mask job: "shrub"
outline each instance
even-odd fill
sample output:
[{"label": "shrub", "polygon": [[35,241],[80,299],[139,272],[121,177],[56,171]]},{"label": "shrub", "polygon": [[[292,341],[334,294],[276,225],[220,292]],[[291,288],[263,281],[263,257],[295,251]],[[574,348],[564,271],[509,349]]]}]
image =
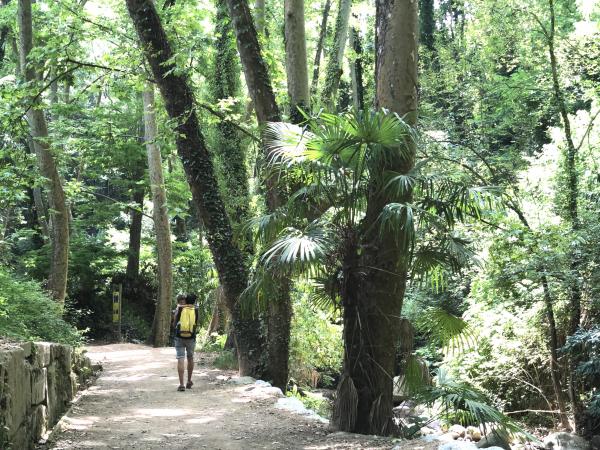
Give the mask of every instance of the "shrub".
[{"label": "shrub", "polygon": [[0,335],[11,339],[22,340],[39,340],[56,342],[78,346],[82,343],[82,333],[63,319],[61,306],[48,297],[39,284],[33,281],[23,279],[12,273],[4,267],[0,266]]},{"label": "shrub", "polygon": [[233,351],[224,350],[215,358],[214,362],[214,366],[219,369],[224,370],[238,370],[238,362],[236,357]]},{"label": "shrub", "polygon": [[316,384],[329,387],[333,386],[341,369],[343,359],[342,326],[331,323],[330,314],[317,310],[309,303],[308,294],[304,293],[296,299],[294,307],[294,315],[291,328],[290,355],[290,375],[301,384],[315,387]]}]

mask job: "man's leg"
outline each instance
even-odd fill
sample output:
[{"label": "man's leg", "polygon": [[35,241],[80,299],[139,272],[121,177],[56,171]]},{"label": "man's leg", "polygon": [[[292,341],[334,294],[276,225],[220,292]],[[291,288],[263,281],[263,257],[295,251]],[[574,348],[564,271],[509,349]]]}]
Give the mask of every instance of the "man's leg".
[{"label": "man's leg", "polygon": [[175,344],[177,364],[177,368],[179,380],[179,384],[178,391],[185,390],[184,383],[184,365],[185,351],[185,347],[179,338],[175,336]]},{"label": "man's leg", "polygon": [[192,374],[194,366],[194,361],[193,357],[189,358],[188,356],[187,363],[188,383],[191,383],[192,378]]},{"label": "man's leg", "polygon": [[179,379],[179,384],[180,386],[184,386],[184,359],[183,357],[177,359],[177,367]]},{"label": "man's leg", "polygon": [[186,388],[189,389],[191,388],[193,384],[192,380],[192,376],[194,365],[194,357],[195,345],[196,343],[194,338],[186,342],[187,364],[188,379],[187,380]]}]

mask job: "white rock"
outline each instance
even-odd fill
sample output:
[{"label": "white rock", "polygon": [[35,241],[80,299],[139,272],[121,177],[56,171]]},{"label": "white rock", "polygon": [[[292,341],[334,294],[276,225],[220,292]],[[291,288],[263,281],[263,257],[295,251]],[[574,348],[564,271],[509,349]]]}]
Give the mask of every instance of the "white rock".
[{"label": "white rock", "polygon": [[242,377],[234,377],[227,381],[227,383],[239,385],[254,384],[256,380],[253,378],[249,376],[244,376]]},{"label": "white rock", "polygon": [[459,435],[459,437],[464,437],[466,433],[466,428],[460,425],[456,424],[450,427],[448,431],[451,433],[455,433]]},{"label": "white rock", "polygon": [[318,421],[324,423],[330,423],[327,419],[323,418],[313,411],[306,408],[302,402],[298,399],[294,397],[286,397],[284,398],[279,398],[275,406],[276,408],[286,410]]},{"label": "white rock", "polygon": [[592,447],[589,442],[583,438],[574,434],[566,432],[559,432],[548,435],[543,441],[545,449],[558,450],[588,450]]},{"label": "white rock", "polygon": [[441,444],[438,448],[438,450],[476,450],[477,448],[474,444],[469,442],[463,441],[452,441],[454,442],[449,442]]},{"label": "white rock", "polygon": [[256,380],[254,384],[260,387],[271,387],[272,385],[270,383],[263,380]]}]

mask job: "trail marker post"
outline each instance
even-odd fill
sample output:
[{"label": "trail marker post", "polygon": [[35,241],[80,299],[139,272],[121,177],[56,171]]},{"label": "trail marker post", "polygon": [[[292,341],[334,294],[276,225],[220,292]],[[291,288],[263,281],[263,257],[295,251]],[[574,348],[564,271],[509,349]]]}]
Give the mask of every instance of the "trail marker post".
[{"label": "trail marker post", "polygon": [[112,295],[112,319],[114,334],[117,341],[120,342],[122,338],[121,333],[122,311],[122,283],[117,285],[113,286]]}]

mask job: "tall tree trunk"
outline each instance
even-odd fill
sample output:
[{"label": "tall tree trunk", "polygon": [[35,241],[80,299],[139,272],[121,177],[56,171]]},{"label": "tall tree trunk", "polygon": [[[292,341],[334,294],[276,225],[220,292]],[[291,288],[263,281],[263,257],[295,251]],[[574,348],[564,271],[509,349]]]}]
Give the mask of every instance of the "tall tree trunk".
[{"label": "tall tree trunk", "polygon": [[333,46],[327,63],[325,84],[321,96],[321,105],[332,111],[335,108],[339,84],[342,72],[343,59],[348,32],[348,26],[351,9],[352,0],[340,0],[335,29]]},{"label": "tall tree trunk", "polygon": [[[216,127],[215,148],[223,181],[222,186],[227,210],[232,222],[236,239],[244,253],[249,256],[253,253],[252,237],[243,231],[243,226],[249,218],[250,192],[248,181],[248,169],[246,165],[246,145],[234,123],[227,121],[220,121]],[[228,98],[238,98],[241,90],[239,61],[237,55],[234,33],[225,0],[217,0],[217,11],[215,25],[218,38],[216,43],[217,49],[210,85],[211,96],[215,103]],[[236,104],[234,113],[239,113],[240,109]]]},{"label": "tall tree trunk", "polygon": [[145,138],[149,173],[153,204],[153,215],[158,259],[159,293],[156,306],[153,335],[155,347],[162,347],[168,345],[170,326],[170,312],[173,280],[172,269],[172,257],[171,236],[167,206],[166,190],[164,184],[162,161],[160,149],[156,143],[157,131],[155,112],[154,86],[148,85],[143,93],[144,121]]},{"label": "tall tree trunk", "polygon": [[129,242],[128,247],[128,257],[126,271],[127,278],[131,280],[137,279],[139,272],[141,240],[142,222],[142,214],[144,195],[144,189],[135,188],[132,194],[132,201],[138,209],[131,209],[130,212]]},{"label": "tall tree trunk", "polygon": [[435,38],[434,34],[435,30],[434,4],[434,0],[419,0],[420,31],[420,43],[425,46],[428,50],[433,52],[435,50],[434,45]]},{"label": "tall tree trunk", "polygon": [[[8,41],[8,38],[10,30],[9,25],[5,25],[0,28],[0,68],[2,68],[6,52],[6,45]],[[10,2],[10,0],[0,0],[0,8],[7,6]]]},{"label": "tall tree trunk", "polygon": [[[65,200],[65,196],[55,160],[48,143],[48,133],[46,120],[43,112],[39,107],[39,102],[35,102],[27,112],[27,117],[41,173],[47,180],[48,199],[51,228],[52,256],[48,288],[53,298],[59,302],[64,302],[66,292],[68,265],[69,241],[69,216]],[[28,57],[33,47],[33,38],[31,4],[31,0],[19,0],[18,7],[18,18],[20,37],[20,58],[21,72],[27,82],[36,82],[36,75],[33,65],[28,63]]]},{"label": "tall tree trunk", "polygon": [[362,59],[362,48],[358,31],[355,27],[351,27],[349,37],[350,45],[354,51],[355,55],[354,59],[350,61],[350,70],[352,87],[353,103],[354,108],[361,111],[364,107],[364,93]]},{"label": "tall tree trunk", "polygon": [[[543,290],[543,297],[545,309],[549,330],[548,343],[550,351],[550,366],[551,378],[559,413],[561,424],[565,430],[570,430],[571,426],[569,422],[561,383],[560,370],[558,363],[558,340],[554,310],[554,303],[551,294],[548,279],[545,273],[547,268],[541,266],[540,271],[544,274],[540,277]],[[514,202],[509,202],[508,207],[514,211],[522,224],[531,234],[533,231],[525,215],[519,206]]]},{"label": "tall tree trunk", "polygon": [[321,26],[318,39],[315,53],[315,57],[313,67],[313,74],[310,91],[311,96],[314,97],[317,95],[321,58],[326,35],[327,33],[327,23],[330,9],[331,5],[331,0],[325,0],[322,16]]},{"label": "tall tree trunk", "polygon": [[304,14],[304,0],[285,0],[284,4],[285,16],[285,43],[287,86],[290,103],[290,120],[294,123],[299,123],[304,119],[298,108],[304,110],[308,110],[310,101],[308,81],[308,73],[306,51],[306,44]]},{"label": "tall tree trunk", "polygon": [[155,8],[150,0],[127,0],[126,3],[154,77],[160,89],[169,117],[178,123],[175,128],[176,144],[194,199],[206,231],[206,236],[232,316],[238,355],[240,373],[244,375],[261,376],[260,356],[263,350],[263,341],[257,321],[242,319],[238,300],[241,293],[247,286],[247,271],[241,251],[234,243],[232,229],[218,187],[211,159],[195,113],[194,98],[187,78],[178,72],[173,62],[173,53]]},{"label": "tall tree trunk", "polygon": [[[361,227],[361,245],[364,249],[357,261],[351,262],[355,272],[361,271],[348,279],[361,277],[356,294],[354,287],[344,298],[344,342],[345,352],[343,382],[338,388],[339,392],[336,404],[336,424],[345,431],[374,434],[390,434],[395,428],[392,418],[392,392],[401,309],[406,286],[410,244],[404,241],[404,237],[390,231],[380,233],[377,224],[382,209],[391,199],[376,183],[383,178],[384,171],[393,170],[398,173],[407,173],[414,165],[414,143],[409,143],[409,157],[403,157],[401,150],[391,154],[374,171],[367,201],[367,209]],[[417,6],[415,0],[376,0],[376,107],[387,109],[402,116],[412,125],[416,125],[417,95],[417,65],[418,21]],[[412,194],[407,194],[402,200],[395,197],[394,201],[409,202]]]},{"label": "tall tree trunk", "polygon": [[[255,107],[256,116],[260,125],[270,121],[276,122],[282,120],[275,98],[269,74],[265,63],[262,57],[258,38],[249,8],[246,0],[227,0],[236,36],[237,45],[241,60],[247,85]],[[285,390],[287,383],[289,346],[291,322],[291,307],[290,290],[291,282],[288,277],[278,277],[277,282],[276,294],[269,303],[268,334],[268,375],[274,385]],[[282,194],[277,190],[275,176],[271,174],[265,181],[267,211],[273,212],[282,205]],[[266,158],[268,158],[267,149],[263,146]]]},{"label": "tall tree trunk", "polygon": [[265,26],[266,22],[265,18],[266,14],[266,9],[265,0],[255,0],[254,9],[254,14],[256,26],[256,30],[259,35],[265,35]]},{"label": "tall tree trunk", "polygon": [[[573,235],[577,235],[580,229],[580,225],[578,213],[578,197],[579,193],[577,169],[576,165],[577,151],[573,141],[570,121],[559,77],[559,69],[555,51],[555,34],[556,30],[554,0],[548,0],[550,12],[550,29],[546,31],[549,58],[551,67],[553,88],[555,100],[563,122],[563,130],[567,146],[566,153],[567,188],[568,196],[567,215]],[[580,274],[580,265],[579,252],[577,248],[573,248],[571,252],[570,270],[572,280],[569,295],[569,308],[570,312],[569,329],[569,334],[572,335],[579,329],[581,317],[581,288],[579,280]],[[569,365],[569,392],[574,416],[575,430],[580,434],[584,426],[584,412],[579,395],[579,385],[576,369],[577,363],[575,357],[571,355]]]}]

